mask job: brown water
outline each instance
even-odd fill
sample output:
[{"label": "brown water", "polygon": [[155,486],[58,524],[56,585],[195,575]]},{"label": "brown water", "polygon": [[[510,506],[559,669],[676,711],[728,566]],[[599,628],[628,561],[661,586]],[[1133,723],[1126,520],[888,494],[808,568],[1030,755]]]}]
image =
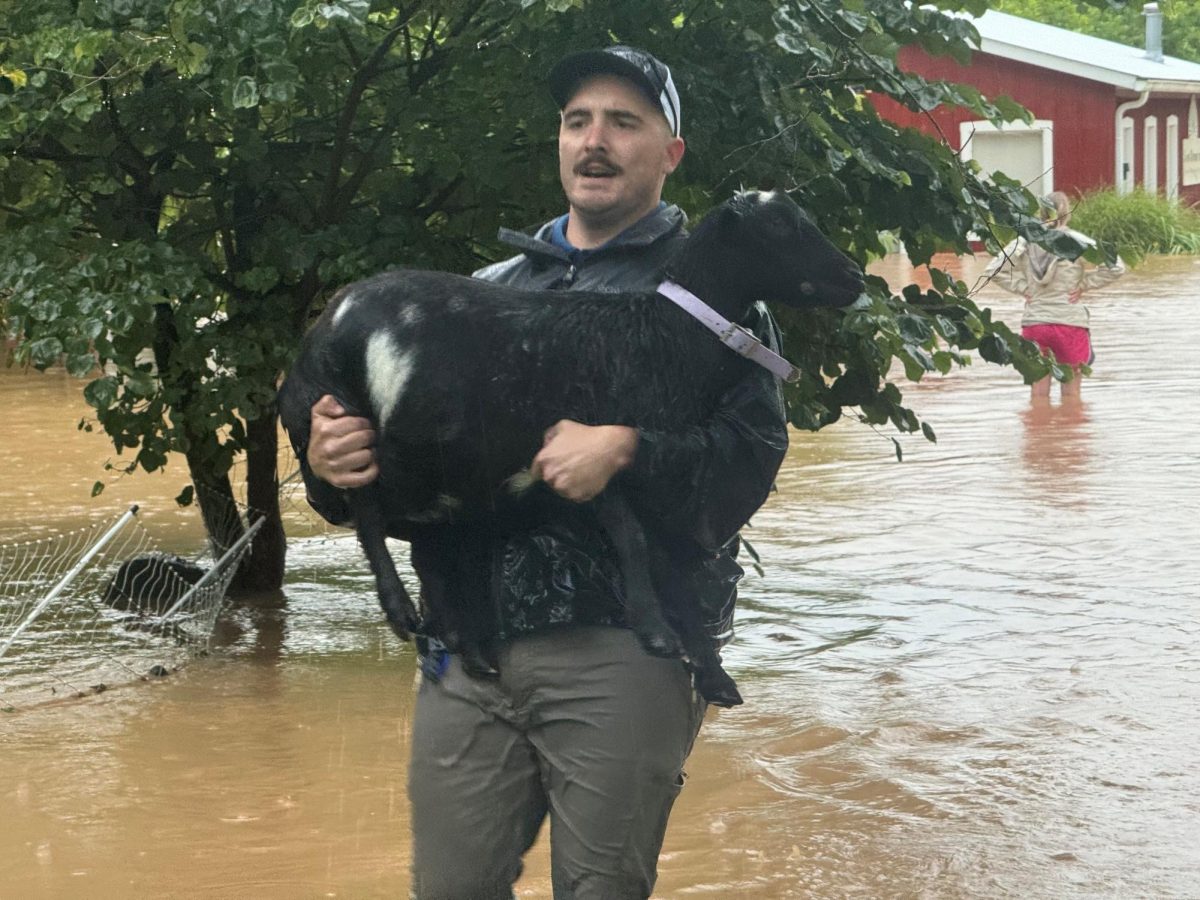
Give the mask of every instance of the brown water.
[{"label": "brown water", "polygon": [[[730,663],[749,702],[740,709],[711,714],[689,766],[690,778],[668,832],[657,895],[767,898],[1200,897],[1200,760],[1195,719],[1200,706],[1200,407],[1197,403],[1200,265],[1190,259],[1158,259],[1089,299],[1099,357],[1079,408],[1033,409],[1017,375],[982,363],[906,390],[912,406],[938,430],[938,444],[903,438],[905,462],[896,462],[888,434],[847,421],[818,435],[796,435],[775,496],[748,532],[767,568],[748,579]],[[404,789],[413,659],[380,628],[367,573],[351,540],[318,536],[292,543],[286,609],[240,610],[230,618],[230,647],[164,681],[0,718],[0,897],[390,897],[407,893],[408,821]],[[79,385],[62,376],[0,376],[1,540],[55,532],[144,500],[149,527],[182,546],[200,539],[192,520],[168,507],[184,474],[119,479],[94,502],[87,495],[108,452],[102,437],[77,433]],[[549,897],[545,841],[534,850],[519,895]],[[988,288],[981,298],[1014,325],[1020,312],[1014,299]]]}]

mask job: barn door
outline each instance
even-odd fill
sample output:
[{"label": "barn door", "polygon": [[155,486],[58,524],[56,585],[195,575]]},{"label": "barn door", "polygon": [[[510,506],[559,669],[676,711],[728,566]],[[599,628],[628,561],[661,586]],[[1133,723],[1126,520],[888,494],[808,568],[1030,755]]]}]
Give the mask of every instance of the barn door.
[{"label": "barn door", "polygon": [[1030,124],[1014,122],[999,128],[988,122],[980,121],[962,123],[960,127],[961,154],[964,159],[974,159],[979,163],[985,176],[995,172],[1000,172],[1020,182],[1035,195],[1041,196],[1054,190],[1053,123],[1048,120],[1037,120]]}]

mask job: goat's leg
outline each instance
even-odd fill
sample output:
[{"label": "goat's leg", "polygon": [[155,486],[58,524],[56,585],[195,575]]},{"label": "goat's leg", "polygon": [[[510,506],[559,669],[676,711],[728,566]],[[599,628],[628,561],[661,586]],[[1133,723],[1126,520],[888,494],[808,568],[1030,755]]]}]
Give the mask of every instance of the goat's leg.
[{"label": "goat's leg", "polygon": [[492,536],[488,530],[480,528],[461,528],[458,542],[457,573],[454,583],[455,596],[450,598],[450,603],[460,620],[460,633],[462,637],[462,660],[464,671],[474,678],[494,679],[500,676],[495,636],[496,618],[491,601],[494,596],[492,557]]},{"label": "goat's leg", "polygon": [[[723,707],[730,707],[743,704],[743,700],[732,677],[724,669],[712,640],[704,628],[695,598],[680,595],[675,586],[661,590],[661,594],[665,599],[682,639],[685,651],[693,671],[697,691],[710,704]],[[664,577],[673,577],[664,571]],[[656,583],[664,584],[659,578]]]},{"label": "goat's leg", "polygon": [[351,491],[351,505],[355,518],[357,534],[375,579],[380,603],[389,625],[397,636],[407,641],[420,621],[417,610],[399,577],[393,560],[386,546],[386,526],[377,488],[371,485]]},{"label": "goat's leg", "polygon": [[666,615],[681,638],[687,659],[692,670],[697,692],[710,704],[723,707],[730,707],[742,704],[743,700],[732,678],[723,667],[713,641],[704,626],[701,609],[696,597],[691,592],[690,583],[665,547],[660,542],[652,548],[650,561],[652,578]]},{"label": "goat's leg", "polygon": [[627,620],[647,652],[658,657],[680,657],[683,653],[683,648],[676,633],[666,620],[651,578],[650,557],[645,530],[619,489],[608,489],[595,499],[595,507],[599,521],[608,534],[616,552],[624,580]]},{"label": "goat's leg", "polygon": [[713,705],[727,708],[740,705],[744,702],[734,680],[724,669],[710,644],[709,651],[712,660],[694,669],[697,690],[706,701]]},{"label": "goat's leg", "polygon": [[452,653],[458,649],[459,636],[447,603],[449,573],[449,562],[438,555],[438,542],[430,541],[424,533],[413,534],[410,544],[410,562],[420,582],[420,591],[422,620],[415,632],[419,635],[436,638]]},{"label": "goat's leg", "polygon": [[425,623],[429,633],[440,638],[450,651],[459,655],[465,672],[474,678],[493,679],[499,675],[492,632],[486,627],[490,621],[490,559],[486,537],[466,528],[450,526],[436,526],[426,530],[412,540],[412,562],[421,580],[425,605],[431,621]]}]

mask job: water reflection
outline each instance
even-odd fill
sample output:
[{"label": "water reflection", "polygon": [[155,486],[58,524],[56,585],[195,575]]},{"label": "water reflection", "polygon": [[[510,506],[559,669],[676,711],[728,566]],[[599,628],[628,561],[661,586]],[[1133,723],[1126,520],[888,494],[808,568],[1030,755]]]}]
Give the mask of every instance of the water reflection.
[{"label": "water reflection", "polygon": [[1092,433],[1086,400],[1078,399],[1054,403],[1046,399],[1032,400],[1028,408],[1021,413],[1022,427],[1022,460],[1035,494],[1041,494],[1051,500],[1062,500],[1069,505],[1087,503],[1087,497],[1079,491],[1079,484],[1092,470],[1091,451]]}]

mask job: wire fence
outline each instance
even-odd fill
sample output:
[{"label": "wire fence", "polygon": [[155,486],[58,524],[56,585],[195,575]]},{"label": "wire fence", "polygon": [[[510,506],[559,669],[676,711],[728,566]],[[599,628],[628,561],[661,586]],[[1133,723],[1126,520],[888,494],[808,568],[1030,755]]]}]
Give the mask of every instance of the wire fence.
[{"label": "wire fence", "polygon": [[0,546],[0,710],[13,710],[68,697],[87,696],[117,685],[169,674],[197,653],[207,653],[232,580],[262,521],[248,524],[239,540],[191,559],[166,552],[141,521],[136,505],[111,522],[40,539]]}]

